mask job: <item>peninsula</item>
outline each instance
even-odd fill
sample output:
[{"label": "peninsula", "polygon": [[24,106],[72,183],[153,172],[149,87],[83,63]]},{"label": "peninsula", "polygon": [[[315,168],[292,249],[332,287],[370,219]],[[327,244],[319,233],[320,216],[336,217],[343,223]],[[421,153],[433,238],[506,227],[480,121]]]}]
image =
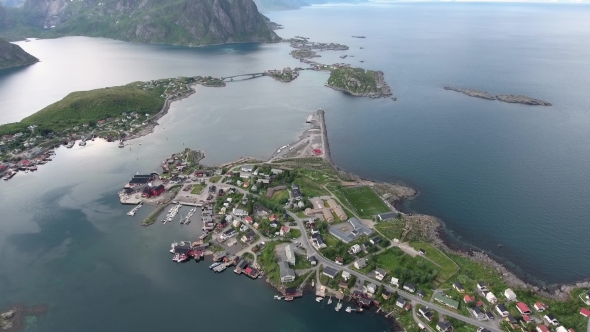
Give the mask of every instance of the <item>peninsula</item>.
[{"label": "peninsula", "polygon": [[472,89],[467,89],[447,86],[443,89],[447,90],[459,92],[472,97],[480,98],[490,100],[498,100],[509,103],[516,103],[528,105],[539,106],[552,106],[551,103],[541,100],[522,95],[497,95],[495,96],[486,92]]},{"label": "peninsula", "polygon": [[[437,235],[442,224],[435,218],[424,215],[407,214],[397,210],[394,205],[417,194],[416,190],[400,185],[370,181],[341,170],[331,162],[323,109],[307,117],[310,126],[298,141],[282,146],[266,161],[244,158],[223,165],[207,166],[199,164],[204,153],[187,149],[171,156],[161,165],[162,173],[135,176],[120,194],[122,203],[158,205],[148,224],[161,219],[163,224],[154,227],[176,227],[193,222],[198,224],[198,231],[171,245],[172,260],[179,263],[210,256],[213,261],[209,268],[218,274],[231,267],[235,273],[254,279],[262,278],[278,290],[275,300],[293,301],[311,289],[317,301],[338,311],[345,306],[348,313],[374,309],[396,320],[407,332],[417,332],[425,329],[455,331],[514,331],[514,326],[534,321],[552,323],[579,331],[585,331],[587,322],[583,315],[590,304],[590,283],[580,283],[564,292],[552,294],[524,283],[483,253],[475,252],[464,253],[450,250]],[[177,218],[178,210],[189,207],[188,216]],[[163,217],[158,216],[171,202],[172,208]],[[201,217],[192,217],[195,209],[202,209]]]},{"label": "peninsula", "polygon": [[24,51],[20,46],[10,43],[0,38],[0,69],[22,66],[33,64],[39,61],[38,59]]}]

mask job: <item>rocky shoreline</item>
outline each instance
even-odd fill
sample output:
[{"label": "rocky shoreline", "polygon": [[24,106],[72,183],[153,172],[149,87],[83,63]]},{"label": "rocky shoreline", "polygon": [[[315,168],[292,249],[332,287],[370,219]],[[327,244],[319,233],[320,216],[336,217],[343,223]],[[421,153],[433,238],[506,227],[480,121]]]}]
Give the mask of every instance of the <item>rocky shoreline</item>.
[{"label": "rocky shoreline", "polygon": [[0,310],[0,330],[8,332],[15,332],[24,330],[26,326],[26,316],[38,316],[44,314],[48,311],[48,305],[42,305],[32,306],[28,307],[21,303],[16,303]]},{"label": "rocky shoreline", "polygon": [[445,86],[444,89],[447,90],[462,93],[471,97],[481,98],[488,100],[498,100],[503,102],[512,103],[516,103],[534,106],[552,106],[552,104],[548,102],[530,97],[522,95],[493,95],[483,91],[478,90]]}]

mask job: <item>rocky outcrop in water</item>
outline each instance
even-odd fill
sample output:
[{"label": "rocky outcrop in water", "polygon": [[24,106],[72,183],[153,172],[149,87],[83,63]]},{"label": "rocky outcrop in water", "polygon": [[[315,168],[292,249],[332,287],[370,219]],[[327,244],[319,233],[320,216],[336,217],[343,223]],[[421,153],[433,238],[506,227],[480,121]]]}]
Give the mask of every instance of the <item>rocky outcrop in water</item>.
[{"label": "rocky outcrop in water", "polygon": [[509,103],[517,103],[529,105],[540,106],[552,106],[552,104],[548,102],[541,100],[522,95],[496,95],[496,98],[501,101]]},{"label": "rocky outcrop in water", "polygon": [[24,51],[20,46],[10,43],[0,39],[0,69],[27,65],[35,63],[39,61],[38,59]]},{"label": "rocky outcrop in water", "polygon": [[48,36],[75,35],[110,38],[134,42],[177,44],[196,46],[236,42],[277,42],[281,39],[276,35],[252,0],[180,0],[176,1],[160,0],[88,0],[80,1],[58,0],[27,0],[24,5],[23,14],[30,26],[40,29],[39,37]]},{"label": "rocky outcrop in water", "polygon": [[470,89],[466,89],[450,87],[446,86],[448,87],[444,87],[445,90],[449,90],[459,92],[472,97],[482,98],[485,99],[492,100],[496,99],[494,96],[486,92],[477,90]]},{"label": "rocky outcrop in water", "polygon": [[462,93],[471,97],[475,97],[490,100],[498,100],[509,103],[517,103],[536,106],[551,106],[551,103],[541,100],[522,95],[497,95],[495,96],[483,91],[475,90],[471,89],[459,88],[447,86],[443,88],[446,90],[454,91]]}]

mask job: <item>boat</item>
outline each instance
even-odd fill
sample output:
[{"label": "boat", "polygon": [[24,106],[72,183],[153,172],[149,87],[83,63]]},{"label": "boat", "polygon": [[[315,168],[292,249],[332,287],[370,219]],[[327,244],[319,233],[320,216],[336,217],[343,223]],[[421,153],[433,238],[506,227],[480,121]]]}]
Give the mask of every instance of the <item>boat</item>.
[{"label": "boat", "polygon": [[327,304],[331,304],[332,302],[331,295],[327,303]]},{"label": "boat", "polygon": [[352,312],[352,308],[349,306],[344,310],[348,313],[351,313]]},{"label": "boat", "polygon": [[274,299],[277,300],[281,300],[282,298],[282,296],[276,295],[274,295]]},{"label": "boat", "polygon": [[130,211],[126,214],[130,216],[134,216],[137,211],[142,205],[142,203],[140,203]]},{"label": "boat", "polygon": [[35,166],[30,166],[28,169],[31,171],[36,171],[38,168]]},{"label": "boat", "polygon": [[314,280],[312,280],[311,285],[313,288],[315,285],[315,284]]},{"label": "boat", "polygon": [[75,142],[76,141],[70,141],[66,146],[66,148],[72,148],[74,146]]},{"label": "boat", "polygon": [[173,255],[175,252],[175,247],[178,246],[178,243],[172,243],[171,245],[171,249],[170,251]]},{"label": "boat", "polygon": [[85,140],[81,140],[83,141],[80,141],[79,146],[85,146],[87,144]]},{"label": "boat", "polygon": [[340,299],[335,308],[335,312],[336,311],[338,312],[342,307],[342,303],[340,301]]},{"label": "boat", "polygon": [[316,298],[316,302],[322,302],[323,301],[323,297],[319,296],[317,297]]},{"label": "boat", "polygon": [[188,259],[188,256],[185,254],[178,254],[178,253],[173,257],[173,261],[176,261],[177,263],[182,262]]},{"label": "boat", "polygon": [[292,301],[294,298],[292,296],[288,296],[287,298],[286,296],[284,300],[287,301]]},{"label": "boat", "polygon": [[3,179],[6,180],[8,180],[12,178],[16,173],[12,171],[9,172],[9,173],[5,175]]},{"label": "boat", "polygon": [[209,269],[212,269],[221,264],[220,262],[216,262],[212,264],[209,266]]},{"label": "boat", "polygon": [[119,148],[123,148],[124,146],[124,145],[123,141],[121,141],[118,146]]}]

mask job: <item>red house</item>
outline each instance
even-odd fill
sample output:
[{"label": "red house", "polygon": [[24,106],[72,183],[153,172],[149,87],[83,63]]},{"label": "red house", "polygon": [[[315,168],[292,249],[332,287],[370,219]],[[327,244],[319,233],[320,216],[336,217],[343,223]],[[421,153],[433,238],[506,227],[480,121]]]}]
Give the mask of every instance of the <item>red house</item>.
[{"label": "red house", "polygon": [[584,316],[585,317],[590,317],[590,310],[589,310],[585,308],[581,308],[580,310],[580,314]]},{"label": "red house", "polygon": [[524,303],[522,302],[518,302],[516,306],[519,312],[523,315],[529,315],[531,312],[530,308]]},{"label": "red house", "polygon": [[154,196],[158,196],[162,194],[165,190],[164,186],[162,185],[160,185],[154,188],[146,187],[142,193],[142,196],[149,198]]}]

